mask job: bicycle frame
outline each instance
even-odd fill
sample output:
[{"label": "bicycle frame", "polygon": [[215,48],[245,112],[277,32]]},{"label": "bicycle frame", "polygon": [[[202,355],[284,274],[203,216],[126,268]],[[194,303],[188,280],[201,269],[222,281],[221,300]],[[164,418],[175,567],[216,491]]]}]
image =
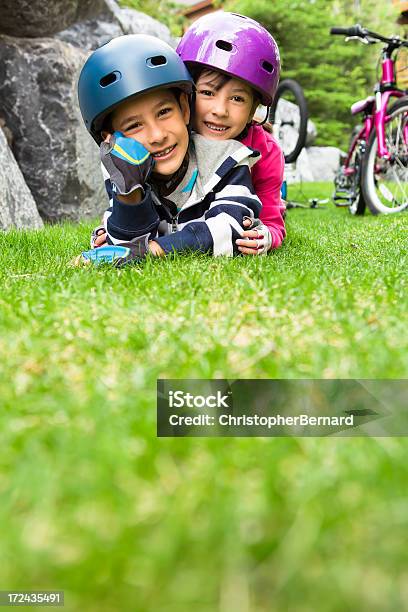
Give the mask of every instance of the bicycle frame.
[{"label": "bicycle frame", "polygon": [[371,115],[367,115],[365,118],[364,124],[360,131],[353,138],[348,151],[344,164],[345,169],[344,172],[347,177],[354,173],[355,169],[349,166],[350,161],[353,155],[358,142],[362,141],[367,142],[372,129],[373,123],[373,118]]},{"label": "bicycle frame", "polygon": [[[344,164],[345,168],[345,174],[349,175],[353,173],[354,169],[349,167],[349,163],[351,159],[358,142],[361,141],[368,142],[370,136],[373,129],[376,130],[378,142],[378,156],[385,159],[390,159],[391,155],[387,148],[385,134],[385,127],[389,120],[387,116],[387,109],[389,101],[391,97],[400,98],[407,94],[405,92],[395,87],[395,62],[391,56],[393,50],[387,49],[383,52],[382,71],[381,79],[375,88],[375,108],[374,112],[365,114],[364,122],[364,126],[354,138],[351,144]],[[408,148],[408,126],[404,126],[404,139]]]},{"label": "bicycle frame", "polygon": [[[392,51],[385,50],[383,54],[382,73],[381,80],[379,84],[379,89],[376,93],[376,97],[374,119],[374,123],[377,134],[378,144],[378,156],[385,159],[390,159],[391,155],[388,150],[385,140],[385,126],[388,121],[387,116],[387,106],[391,97],[399,98],[405,95],[403,91],[396,88],[391,88],[395,83],[395,62],[391,57]],[[408,146],[408,128],[404,127],[404,140]]]}]

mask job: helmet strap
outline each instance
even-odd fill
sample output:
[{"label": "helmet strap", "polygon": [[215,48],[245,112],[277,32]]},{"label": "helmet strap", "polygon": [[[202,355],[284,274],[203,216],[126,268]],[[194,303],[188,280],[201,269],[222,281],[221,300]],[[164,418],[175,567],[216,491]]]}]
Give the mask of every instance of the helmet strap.
[{"label": "helmet strap", "polygon": [[251,125],[264,125],[268,120],[270,112],[270,109],[271,105],[267,105],[266,108],[267,109],[266,112],[264,120],[261,122],[256,121],[252,120]]},{"label": "helmet strap", "polygon": [[165,197],[171,194],[181,182],[186,174],[189,164],[189,152],[188,150],[180,167],[172,176],[168,177],[157,175],[152,174],[151,181],[152,185],[156,190],[161,197]]}]

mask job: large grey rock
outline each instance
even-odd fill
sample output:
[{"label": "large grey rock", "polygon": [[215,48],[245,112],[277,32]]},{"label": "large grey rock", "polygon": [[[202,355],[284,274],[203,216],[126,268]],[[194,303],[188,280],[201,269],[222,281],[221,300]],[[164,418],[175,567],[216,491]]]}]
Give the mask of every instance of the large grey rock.
[{"label": "large grey rock", "polygon": [[293,163],[285,165],[285,177],[288,184],[302,182],[310,182],[314,181],[313,174],[309,164],[307,149],[302,149],[296,161]]},{"label": "large grey rock", "polygon": [[313,146],[306,149],[308,157],[309,166],[313,176],[313,181],[332,181],[338,169],[339,165],[341,152],[338,148],[330,146],[322,147]]},{"label": "large grey rock", "polygon": [[125,34],[146,34],[155,36],[168,43],[174,48],[176,47],[176,39],[171,36],[169,29],[165,25],[145,14],[131,9],[123,9],[119,7],[115,0],[104,0],[104,11],[96,18],[90,19],[78,22],[68,28],[57,33],[55,37],[85,50],[93,50],[115,37]]},{"label": "large grey rock", "polygon": [[176,40],[172,36],[168,28],[162,23],[143,13],[130,9],[120,8],[115,0],[105,0],[105,6],[117,22],[121,27],[124,34],[145,34],[155,36],[166,42],[174,48],[176,47]]},{"label": "large grey rock", "polygon": [[2,196],[0,210],[0,229],[5,230],[12,227],[23,228],[41,228],[43,224],[37,209],[36,204],[8,144],[2,129],[0,129],[0,192]]},{"label": "large grey rock", "polygon": [[[298,106],[291,102],[282,98],[281,98],[278,103],[275,114],[276,135],[284,149],[288,150],[293,149],[297,141],[299,124],[300,122],[300,115]],[[317,129],[314,123],[309,118],[307,125],[306,146],[308,147],[312,145],[317,136]],[[280,126],[283,121],[283,125],[281,128]]]},{"label": "large grey rock", "polygon": [[148,15],[136,11],[132,9],[120,9],[120,22],[125,34],[143,34],[155,36],[166,42],[175,49],[176,46],[176,41],[171,35],[169,30],[166,26]]},{"label": "large grey rock", "polygon": [[74,23],[97,15],[105,9],[105,0],[45,0],[1,0],[0,11],[1,15],[0,24],[0,33],[20,37],[41,37],[54,34]]},{"label": "large grey rock", "polygon": [[87,55],[69,44],[53,39],[22,39],[0,36],[0,109],[14,135],[14,153],[43,218],[53,222],[63,219],[79,220],[84,217],[99,215],[105,208],[105,195],[99,169],[98,149],[83,126],[78,107],[76,88],[77,77]]},{"label": "large grey rock", "polygon": [[77,23],[70,27],[56,34],[55,38],[71,44],[85,51],[91,51],[101,46],[117,36],[123,35],[122,27],[116,22],[110,22],[106,16],[98,19],[88,20]]},{"label": "large grey rock", "polygon": [[288,183],[324,181],[333,181],[339,166],[341,151],[335,147],[309,147],[302,150],[295,164],[290,164],[285,170],[286,179]]},{"label": "large grey rock", "polygon": [[314,146],[313,145],[316,140],[318,133],[317,127],[316,126],[314,122],[310,119],[308,119],[307,126],[306,142],[305,146],[308,147]]}]

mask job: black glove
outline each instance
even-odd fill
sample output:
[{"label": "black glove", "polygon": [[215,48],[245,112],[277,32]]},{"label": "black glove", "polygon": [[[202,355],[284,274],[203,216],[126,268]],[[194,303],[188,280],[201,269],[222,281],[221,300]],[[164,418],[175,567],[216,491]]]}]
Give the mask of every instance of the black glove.
[{"label": "black glove", "polygon": [[127,138],[120,132],[114,132],[109,142],[103,142],[100,146],[100,153],[102,162],[108,173],[113,186],[113,190],[120,195],[128,195],[139,188],[143,188],[151,172],[154,165],[154,161],[147,149],[140,143],[132,138]]}]

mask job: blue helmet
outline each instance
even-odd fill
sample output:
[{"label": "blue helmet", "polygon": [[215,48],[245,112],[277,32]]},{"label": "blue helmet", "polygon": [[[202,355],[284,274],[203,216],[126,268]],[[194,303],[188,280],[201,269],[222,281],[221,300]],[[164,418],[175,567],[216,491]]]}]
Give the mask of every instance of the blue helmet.
[{"label": "blue helmet", "polygon": [[101,131],[104,119],[119,104],[131,96],[144,93],[156,88],[167,87],[179,88],[189,94],[192,92],[193,81],[180,57],[168,44],[155,37],[146,35],[125,35],[113,39],[93,52],[87,60],[80,73],[78,85],[78,94],[80,109],[86,128],[98,144],[102,143]]}]

